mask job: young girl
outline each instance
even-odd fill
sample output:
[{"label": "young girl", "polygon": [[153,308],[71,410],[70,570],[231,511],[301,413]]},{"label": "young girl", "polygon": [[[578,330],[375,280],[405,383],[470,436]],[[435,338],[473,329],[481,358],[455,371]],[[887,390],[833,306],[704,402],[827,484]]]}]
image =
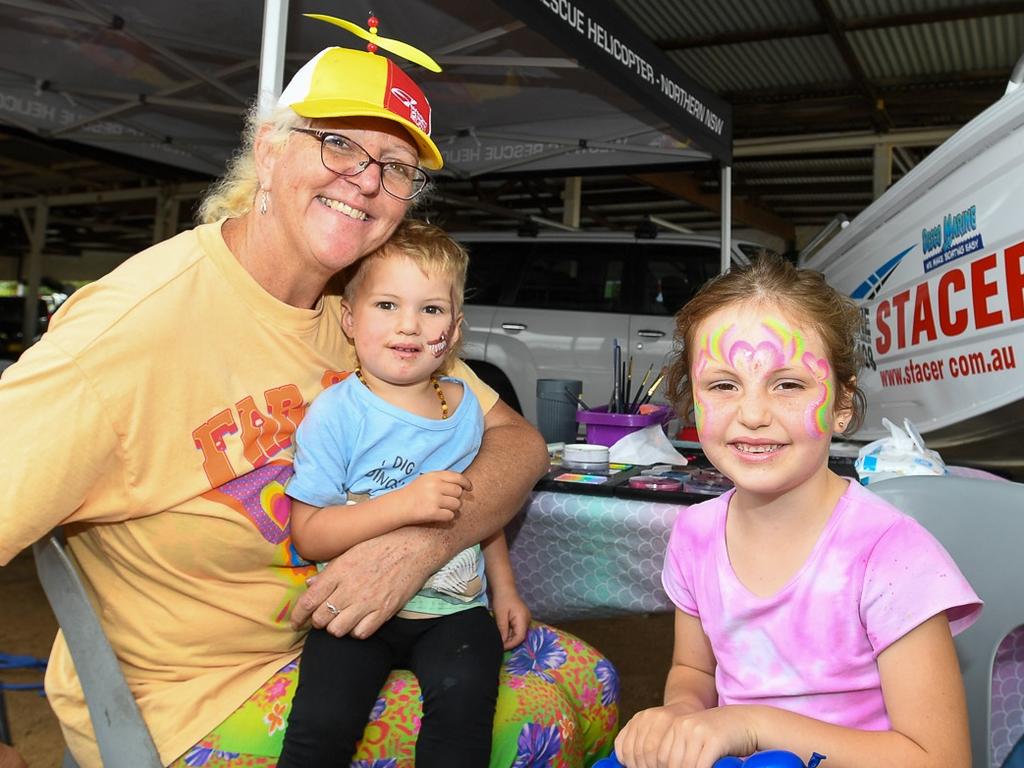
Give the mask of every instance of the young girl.
[{"label": "young girl", "polygon": [[[342,309],[342,326],[354,344],[359,364],[354,375],[326,390],[313,403],[296,434],[295,472],[285,491],[292,498],[291,533],[297,551],[308,560],[323,561],[377,535],[407,525],[445,525],[459,512],[463,494],[473,490],[461,472],[478,453],[484,418],[472,391],[459,380],[435,375],[458,349],[467,257],[465,251],[437,227],[407,219],[382,249],[361,260],[348,277]],[[517,646],[526,635],[531,614],[516,592],[504,537],[500,532],[480,546],[464,550],[432,578],[399,614],[369,638],[335,637],[324,630],[311,630],[304,645],[300,677],[278,768],[349,765],[381,687],[393,667],[409,668],[417,675],[423,692],[423,720],[416,747],[416,766],[486,766],[489,761],[499,671],[503,650]],[[494,618],[487,612],[484,559]]]},{"label": "young girl", "polygon": [[863,394],[857,389],[855,335],[861,322],[858,307],[831,289],[817,272],[796,269],[778,258],[763,258],[748,268],[736,269],[708,283],[677,315],[676,339],[684,345],[669,374],[671,395],[680,413],[694,411],[701,444],[709,460],[735,483],[735,489],[716,499],[683,509],[674,524],[664,565],[663,585],[677,607],[674,652],[663,706],[637,713],[616,739],[617,756],[629,767],[710,768],[718,757],[784,748],[807,758],[816,750],[828,755],[828,768],[970,768],[970,752],[963,689],[951,636],[976,620],[981,603],[943,548],[915,522],[855,483],[833,473],[827,466],[830,434],[856,430],[863,415]]}]

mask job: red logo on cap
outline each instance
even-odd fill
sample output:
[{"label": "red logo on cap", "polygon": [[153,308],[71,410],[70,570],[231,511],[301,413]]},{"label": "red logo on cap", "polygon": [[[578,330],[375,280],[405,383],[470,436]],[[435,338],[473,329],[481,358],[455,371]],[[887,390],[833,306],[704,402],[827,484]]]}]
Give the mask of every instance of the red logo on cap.
[{"label": "red logo on cap", "polygon": [[392,63],[389,67],[389,79],[383,105],[385,109],[409,121],[425,133],[430,135],[430,106],[420,89],[407,74]]}]

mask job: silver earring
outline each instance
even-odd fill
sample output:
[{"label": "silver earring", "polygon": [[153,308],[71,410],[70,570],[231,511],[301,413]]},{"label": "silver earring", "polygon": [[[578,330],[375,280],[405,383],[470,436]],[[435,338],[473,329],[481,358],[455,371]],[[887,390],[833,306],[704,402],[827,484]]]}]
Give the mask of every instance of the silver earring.
[{"label": "silver earring", "polygon": [[259,214],[264,215],[268,212],[269,196],[269,192],[265,190],[261,190],[261,193],[259,207]]}]

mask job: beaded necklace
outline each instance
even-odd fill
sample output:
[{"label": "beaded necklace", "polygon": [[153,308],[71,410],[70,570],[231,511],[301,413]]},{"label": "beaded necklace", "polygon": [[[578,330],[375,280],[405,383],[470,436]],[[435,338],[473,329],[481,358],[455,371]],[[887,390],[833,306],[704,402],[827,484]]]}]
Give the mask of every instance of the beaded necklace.
[{"label": "beaded necklace", "polygon": [[[440,402],[441,408],[441,418],[446,420],[449,416],[449,407],[437,377],[431,374],[430,380],[436,394]],[[360,366],[357,366],[354,371],[356,377],[367,389],[372,390],[363,375]]]}]

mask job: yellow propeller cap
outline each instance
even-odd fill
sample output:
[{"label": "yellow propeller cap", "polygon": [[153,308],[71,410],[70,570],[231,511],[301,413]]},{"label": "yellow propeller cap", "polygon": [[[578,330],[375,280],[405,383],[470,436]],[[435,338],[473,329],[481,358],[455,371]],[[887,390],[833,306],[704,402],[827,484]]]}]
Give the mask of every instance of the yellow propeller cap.
[{"label": "yellow propeller cap", "polygon": [[297,72],[282,92],[277,103],[279,107],[289,107],[301,116],[312,118],[345,117],[379,117],[397,122],[409,131],[418,148],[420,161],[426,169],[437,170],[443,166],[443,157],[431,137],[431,108],[420,87],[390,59],[368,52],[338,47],[329,47],[317,54]]}]

